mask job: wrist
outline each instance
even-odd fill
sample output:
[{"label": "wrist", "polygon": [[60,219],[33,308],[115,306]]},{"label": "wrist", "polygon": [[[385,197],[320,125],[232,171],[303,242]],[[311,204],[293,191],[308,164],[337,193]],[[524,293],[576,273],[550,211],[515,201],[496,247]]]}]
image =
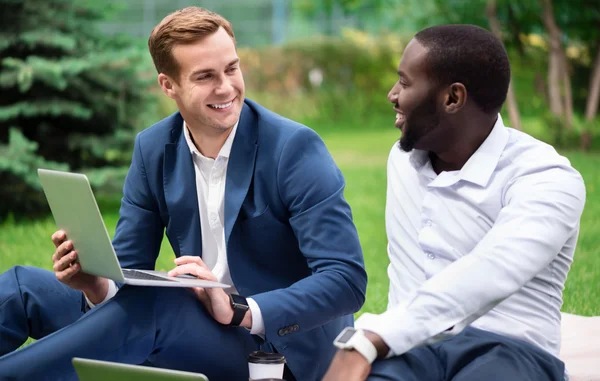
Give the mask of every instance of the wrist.
[{"label": "wrist", "polygon": [[108,293],[108,280],[100,277],[96,277],[90,286],[82,290],[88,300],[94,304],[98,304],[102,303],[105,299]]},{"label": "wrist", "polygon": [[375,347],[377,351],[377,359],[385,358],[388,354],[390,350],[389,346],[385,342],[380,336],[373,332],[365,330],[363,331],[365,336]]},{"label": "wrist", "polygon": [[251,314],[247,300],[245,297],[235,294],[229,295],[232,316],[229,325],[232,326],[242,326],[247,328],[251,328],[252,321]]},{"label": "wrist", "polygon": [[365,335],[364,331],[350,327],[346,327],[336,338],[334,341],[335,346],[346,351],[355,352],[361,355],[365,359],[368,364],[372,364],[378,356],[377,348],[375,346]]},{"label": "wrist", "polygon": [[250,330],[252,329],[252,313],[251,309],[248,309],[245,314],[241,324],[239,325]]}]

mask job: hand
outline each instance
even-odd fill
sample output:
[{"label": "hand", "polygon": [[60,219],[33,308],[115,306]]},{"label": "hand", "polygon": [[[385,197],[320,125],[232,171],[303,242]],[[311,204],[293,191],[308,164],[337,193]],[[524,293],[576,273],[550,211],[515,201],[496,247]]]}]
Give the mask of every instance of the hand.
[{"label": "hand", "polygon": [[[211,316],[218,322],[222,324],[227,325],[231,323],[234,313],[229,297],[222,288],[192,288]],[[217,278],[200,258],[196,256],[183,256],[175,259],[175,264],[178,266],[168,273],[169,276],[175,276],[185,274],[191,274],[196,276],[200,279],[213,281],[217,281]],[[241,325],[247,328],[251,328],[251,314],[248,310]]]},{"label": "hand", "polygon": [[329,368],[322,381],[362,381],[366,380],[371,370],[371,366],[365,357],[357,351],[351,350],[340,350],[335,355]]},{"label": "hand", "polygon": [[59,230],[52,235],[52,241],[57,249],[52,257],[53,263],[53,269],[58,280],[73,289],[83,291],[91,302],[95,304],[102,302],[106,296],[108,289],[108,283],[107,279],[82,272],[80,264],[76,262],[78,253],[74,250],[72,242],[68,240],[65,231]]}]

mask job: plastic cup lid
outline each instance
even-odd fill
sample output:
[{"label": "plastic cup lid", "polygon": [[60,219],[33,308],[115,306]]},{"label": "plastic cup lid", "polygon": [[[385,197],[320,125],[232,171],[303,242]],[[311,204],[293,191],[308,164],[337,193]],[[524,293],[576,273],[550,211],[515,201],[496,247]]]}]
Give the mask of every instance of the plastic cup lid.
[{"label": "plastic cup lid", "polygon": [[253,351],[248,357],[248,361],[252,363],[259,364],[281,364],[286,363],[285,357],[281,354],[277,353],[272,353],[260,351]]}]

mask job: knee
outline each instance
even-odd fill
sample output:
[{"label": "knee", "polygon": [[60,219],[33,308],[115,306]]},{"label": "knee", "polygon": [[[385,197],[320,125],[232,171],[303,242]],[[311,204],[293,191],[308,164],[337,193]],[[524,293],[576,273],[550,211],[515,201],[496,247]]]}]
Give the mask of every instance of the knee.
[{"label": "knee", "polygon": [[15,286],[20,286],[26,283],[38,283],[41,281],[49,279],[54,280],[56,279],[53,273],[47,270],[42,269],[30,266],[17,265],[12,267],[8,270],[0,275],[0,284],[5,283],[14,283]]}]

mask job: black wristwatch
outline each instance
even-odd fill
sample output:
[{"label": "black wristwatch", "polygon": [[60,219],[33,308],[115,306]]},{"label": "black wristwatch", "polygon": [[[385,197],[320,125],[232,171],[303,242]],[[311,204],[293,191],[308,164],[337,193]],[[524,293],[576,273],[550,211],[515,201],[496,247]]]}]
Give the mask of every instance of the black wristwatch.
[{"label": "black wristwatch", "polygon": [[234,314],[230,323],[229,326],[238,326],[241,324],[246,313],[249,308],[246,298],[242,296],[235,294],[230,294],[230,302],[232,307],[234,311]]}]

